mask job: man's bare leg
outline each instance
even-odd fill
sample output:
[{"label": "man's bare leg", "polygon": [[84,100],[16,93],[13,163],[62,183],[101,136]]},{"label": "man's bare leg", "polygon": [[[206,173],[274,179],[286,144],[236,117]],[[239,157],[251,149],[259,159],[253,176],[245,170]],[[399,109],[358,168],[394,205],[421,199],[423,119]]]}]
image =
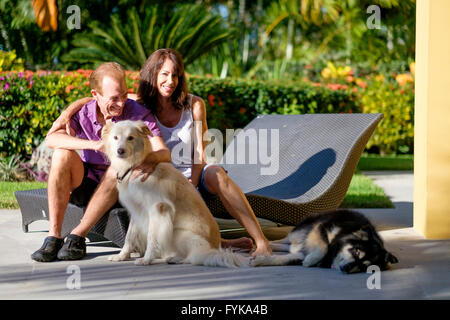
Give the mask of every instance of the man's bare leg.
[{"label": "man's bare leg", "polygon": [[31,256],[33,260],[41,262],[49,262],[55,260],[64,243],[63,239],[61,239],[61,230],[65,211],[69,201],[71,191],[78,187],[82,182],[84,174],[84,166],[78,154],[74,151],[63,149],[56,149],[53,154],[47,188],[48,192],[49,222],[50,222],[49,233],[40,249],[34,252]]},{"label": "man's bare leg", "polygon": [[82,182],[84,174],[84,168],[82,160],[75,151],[63,149],[56,149],[53,153],[47,188],[48,196],[49,218],[50,225],[49,228],[49,235],[57,238],[61,238],[61,230],[65,212],[70,198],[71,191],[78,187]]},{"label": "man's bare leg", "polygon": [[116,179],[112,169],[108,169],[100,183],[91,198],[89,202],[83,217],[79,225],[68,235],[64,244],[58,253],[57,257],[61,260],[78,260],[83,258],[86,254],[86,236],[89,231],[100,219],[115,203],[117,200]]},{"label": "man's bare leg", "polygon": [[89,231],[118,200],[118,192],[116,186],[117,179],[116,178],[116,171],[109,167],[103,178],[90,200],[80,224],[70,233],[85,238]]}]

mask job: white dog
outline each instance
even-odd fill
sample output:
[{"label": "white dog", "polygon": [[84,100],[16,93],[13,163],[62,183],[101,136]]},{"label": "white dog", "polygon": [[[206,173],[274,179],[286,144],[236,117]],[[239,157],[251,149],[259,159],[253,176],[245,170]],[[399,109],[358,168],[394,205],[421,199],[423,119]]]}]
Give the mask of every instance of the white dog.
[{"label": "white dog", "polygon": [[137,252],[142,256],[134,262],[138,265],[147,265],[158,262],[177,263],[189,263],[197,265],[231,267],[248,265],[248,259],[244,257],[227,250],[220,249],[220,235],[218,225],[195,187],[176,169],[169,163],[159,163],[152,174],[143,183],[140,178],[130,179],[130,172],[133,167],[141,163],[151,150],[148,137],[152,134],[143,121],[126,121],[110,123],[102,129],[102,137],[105,147],[105,152],[110,160],[112,168],[117,171],[118,181],[117,185],[120,203],[128,210],[130,217],[130,223],[123,248],[119,254],[110,257],[109,261],[121,261],[129,259],[131,253]]}]

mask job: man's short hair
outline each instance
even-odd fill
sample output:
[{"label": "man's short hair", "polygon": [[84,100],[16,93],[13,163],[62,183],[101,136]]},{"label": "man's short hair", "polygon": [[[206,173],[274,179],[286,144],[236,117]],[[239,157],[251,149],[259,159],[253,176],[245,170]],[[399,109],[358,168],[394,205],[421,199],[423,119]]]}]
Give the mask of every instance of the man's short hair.
[{"label": "man's short hair", "polygon": [[115,62],[107,62],[102,64],[93,71],[91,75],[89,80],[91,89],[93,89],[102,94],[102,84],[104,76],[108,76],[120,82],[124,82],[126,85],[126,78],[125,71],[121,65]]}]

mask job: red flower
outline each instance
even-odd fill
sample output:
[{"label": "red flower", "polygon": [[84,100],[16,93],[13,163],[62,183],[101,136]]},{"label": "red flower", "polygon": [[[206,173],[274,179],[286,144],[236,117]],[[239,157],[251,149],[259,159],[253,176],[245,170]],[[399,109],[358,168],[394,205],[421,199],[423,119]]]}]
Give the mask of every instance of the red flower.
[{"label": "red flower", "polygon": [[72,85],[68,85],[67,87],[66,85],[65,92],[68,93],[73,89],[76,88]]},{"label": "red flower", "polygon": [[341,86],[340,84],[335,84],[329,83],[327,86],[327,88],[334,90],[338,90]]},{"label": "red flower", "polygon": [[356,83],[359,87],[364,88],[368,87],[367,86],[367,83],[366,82],[362,80],[358,80]]},{"label": "red flower", "polygon": [[207,100],[208,98],[208,103],[210,106],[214,106],[215,105],[214,100],[215,99],[214,95],[210,94],[209,96],[208,94]]}]

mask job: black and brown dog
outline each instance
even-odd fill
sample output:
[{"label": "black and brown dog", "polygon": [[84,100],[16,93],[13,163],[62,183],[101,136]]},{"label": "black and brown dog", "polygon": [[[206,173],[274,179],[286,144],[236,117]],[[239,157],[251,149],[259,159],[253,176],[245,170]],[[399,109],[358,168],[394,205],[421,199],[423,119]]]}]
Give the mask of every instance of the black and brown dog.
[{"label": "black and brown dog", "polygon": [[338,269],[345,273],[365,272],[369,266],[376,265],[382,270],[386,270],[390,263],[397,263],[398,259],[386,250],[382,240],[369,220],[360,213],[349,210],[337,210],[313,215],[306,218],[283,239],[271,242],[272,251],[279,251],[290,252],[285,255],[259,256],[250,261],[252,266],[273,266],[298,264],[307,267],[318,267]]}]

